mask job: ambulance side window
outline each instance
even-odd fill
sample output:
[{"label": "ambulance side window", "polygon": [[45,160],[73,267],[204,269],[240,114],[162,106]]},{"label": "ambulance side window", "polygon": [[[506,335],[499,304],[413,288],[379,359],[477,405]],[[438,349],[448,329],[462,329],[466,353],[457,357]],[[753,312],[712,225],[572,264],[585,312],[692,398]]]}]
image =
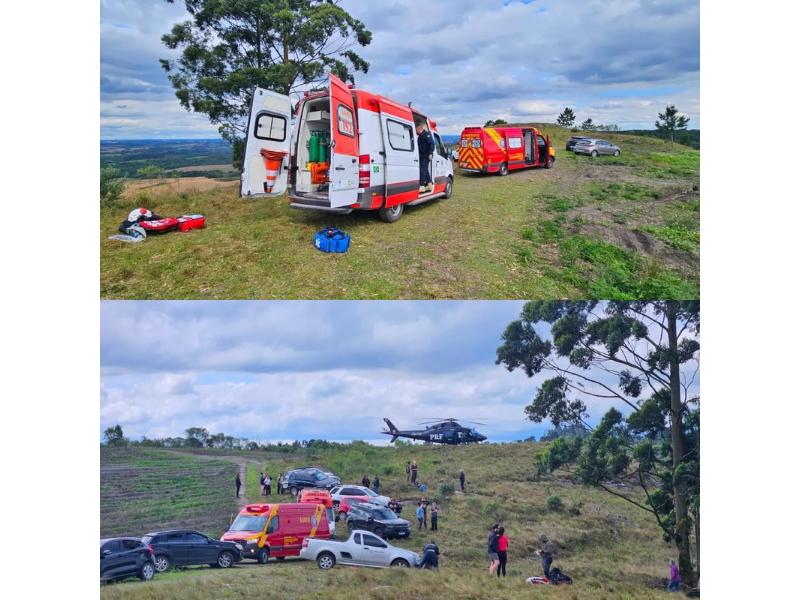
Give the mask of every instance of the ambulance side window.
[{"label": "ambulance side window", "polygon": [[255,125],[254,134],[256,138],[264,140],[283,141],[286,139],[286,119],[281,116],[263,112],[257,116]]},{"label": "ambulance side window", "polygon": [[278,530],[279,526],[279,518],[276,514],[271,520],[267,529],[267,533],[273,533]]},{"label": "ambulance side window", "polygon": [[505,150],[506,148],[506,144],[505,139],[502,139],[501,137],[499,145],[501,149]]},{"label": "ambulance side window", "polygon": [[413,131],[411,126],[387,118],[387,128],[390,145],[393,149],[401,151],[414,151]]},{"label": "ambulance side window", "polygon": [[442,141],[440,135],[434,132],[434,136],[438,153],[443,157],[447,157],[447,152]]},{"label": "ambulance side window", "polygon": [[522,142],[521,138],[509,138],[508,141],[508,148],[511,149],[518,149],[522,147]]}]

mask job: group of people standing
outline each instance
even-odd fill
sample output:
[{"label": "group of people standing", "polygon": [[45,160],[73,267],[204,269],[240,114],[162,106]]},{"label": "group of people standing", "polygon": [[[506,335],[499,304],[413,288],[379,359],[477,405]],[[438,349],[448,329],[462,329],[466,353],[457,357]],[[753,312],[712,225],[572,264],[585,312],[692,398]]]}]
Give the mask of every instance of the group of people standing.
[{"label": "group of people standing", "polygon": [[488,554],[490,561],[489,570],[490,574],[495,574],[499,577],[506,577],[506,570],[509,542],[508,538],[505,534],[505,528],[496,523],[490,530],[488,538]]},{"label": "group of people standing", "polygon": [[361,482],[363,487],[371,489],[376,493],[380,493],[380,480],[378,475],[376,474],[370,483],[369,475],[364,475]]},{"label": "group of people standing", "polygon": [[270,496],[272,491],[272,479],[269,474],[265,474],[261,471],[260,476],[261,496]]},{"label": "group of people standing", "polygon": [[428,524],[427,520],[428,514],[428,507],[430,503],[431,527],[430,526],[431,531],[438,531],[438,524],[439,508],[436,502],[431,503],[426,499],[422,498],[419,502],[416,511],[416,517],[418,521],[418,531],[423,528],[428,529]]}]

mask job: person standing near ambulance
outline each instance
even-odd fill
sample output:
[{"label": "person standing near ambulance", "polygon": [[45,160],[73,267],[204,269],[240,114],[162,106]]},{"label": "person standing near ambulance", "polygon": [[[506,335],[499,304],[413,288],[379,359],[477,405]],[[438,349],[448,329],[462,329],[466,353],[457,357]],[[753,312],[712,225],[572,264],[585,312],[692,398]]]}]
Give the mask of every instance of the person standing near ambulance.
[{"label": "person standing near ambulance", "polygon": [[430,172],[431,159],[435,149],[435,143],[432,134],[427,129],[424,124],[419,124],[416,129],[418,136],[418,143],[420,174],[420,192],[429,192],[433,191],[433,185]]}]

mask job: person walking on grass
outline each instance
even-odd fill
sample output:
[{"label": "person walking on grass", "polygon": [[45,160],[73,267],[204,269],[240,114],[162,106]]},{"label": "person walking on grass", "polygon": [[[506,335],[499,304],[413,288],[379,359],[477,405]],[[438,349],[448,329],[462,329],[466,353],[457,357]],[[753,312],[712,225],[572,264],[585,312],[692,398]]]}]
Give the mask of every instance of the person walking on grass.
[{"label": "person walking on grass", "polygon": [[365,474],[362,478],[361,482],[363,487],[369,488],[370,486],[370,480],[368,476],[366,475]]},{"label": "person walking on grass", "polygon": [[418,522],[418,531],[422,530],[424,515],[423,503],[419,501],[418,507],[416,511],[416,515]]},{"label": "person walking on grass", "polygon": [[236,497],[239,498],[240,496],[240,492],[242,484],[242,483],[239,472],[237,472],[235,480],[236,493]]},{"label": "person walking on grass", "polygon": [[495,574],[499,566],[498,543],[499,535],[498,537],[499,524],[494,524],[491,529],[488,536],[487,546],[490,563],[489,570],[490,574]]},{"label": "person walking on grass", "polygon": [[417,480],[418,468],[416,460],[415,460],[413,461],[412,461],[410,469],[411,469],[411,483],[415,484]]},{"label": "person walking on grass", "polygon": [[406,461],[405,467],[406,481],[408,482],[410,481],[411,473],[411,463],[410,461]]},{"label": "person walking on grass", "polygon": [[378,475],[376,474],[373,479],[372,484],[372,488],[375,493],[380,493],[380,480]]},{"label": "person walking on grass", "polygon": [[465,474],[463,469],[461,469],[459,473],[459,477],[460,487],[462,494],[465,490]]},{"label": "person walking on grass", "polygon": [[266,474],[264,480],[264,489],[266,497],[271,495],[271,488],[272,480],[269,474]]},{"label": "person walking on grass", "polygon": [[428,529],[428,507],[429,501],[425,498],[421,498],[421,502],[423,509],[423,525],[425,529]]},{"label": "person walking on grass", "polygon": [[261,495],[264,495],[263,484],[264,486],[264,471],[260,472],[259,480],[259,484],[261,488]]},{"label": "person walking on grass", "polygon": [[680,592],[680,583],[681,583],[679,570],[674,560],[670,560],[670,574],[669,581],[667,587],[667,592]]},{"label": "person walking on grass", "polygon": [[498,579],[501,575],[504,577],[506,576],[507,554],[509,541],[507,535],[506,537],[504,527],[500,527],[498,530],[498,551],[499,565],[497,571]]},{"label": "person walking on grass", "polygon": [[436,503],[437,502],[433,502],[431,506],[431,531],[438,531],[438,515],[439,509]]}]

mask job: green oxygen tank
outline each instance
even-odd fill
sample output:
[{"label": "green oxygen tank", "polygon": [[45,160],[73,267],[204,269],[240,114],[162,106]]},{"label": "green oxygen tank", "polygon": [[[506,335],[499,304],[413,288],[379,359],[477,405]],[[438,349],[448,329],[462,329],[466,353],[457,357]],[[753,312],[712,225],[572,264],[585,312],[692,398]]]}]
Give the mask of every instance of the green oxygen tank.
[{"label": "green oxygen tank", "polygon": [[320,162],[320,140],[318,132],[311,132],[310,136],[309,145],[309,162]]},{"label": "green oxygen tank", "polygon": [[319,145],[318,150],[319,154],[319,162],[328,162],[328,142],[327,135],[323,133],[320,133],[319,138]]}]

